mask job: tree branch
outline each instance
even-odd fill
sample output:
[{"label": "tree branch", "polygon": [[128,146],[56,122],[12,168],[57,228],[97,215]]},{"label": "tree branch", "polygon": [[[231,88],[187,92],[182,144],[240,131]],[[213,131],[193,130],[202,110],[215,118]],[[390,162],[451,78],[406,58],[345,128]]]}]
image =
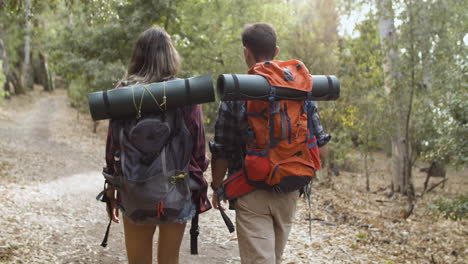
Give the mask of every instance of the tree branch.
[{"label": "tree branch", "polygon": [[424,191],[421,195],[421,197],[425,194],[430,192],[440,185],[448,180],[448,178],[445,178],[438,183],[434,185],[426,191]]}]

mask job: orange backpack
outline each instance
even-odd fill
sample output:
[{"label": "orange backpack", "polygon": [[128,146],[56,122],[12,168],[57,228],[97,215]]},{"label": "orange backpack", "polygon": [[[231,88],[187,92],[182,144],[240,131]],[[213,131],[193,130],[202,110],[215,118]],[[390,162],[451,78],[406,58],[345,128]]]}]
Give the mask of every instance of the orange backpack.
[{"label": "orange backpack", "polygon": [[[320,158],[316,139],[309,129],[307,110],[304,101],[284,100],[276,100],[275,93],[277,87],[281,87],[310,92],[312,91],[312,78],[304,64],[297,60],[281,61],[275,60],[255,64],[248,73],[264,76],[268,81],[271,87],[269,101],[251,100],[246,101],[246,113],[252,139],[247,146],[247,151],[242,170],[234,174],[223,182],[223,187],[216,190],[219,204],[221,199],[231,200],[254,191],[256,188],[286,192],[297,190],[307,185],[320,167]],[[220,209],[221,214],[230,232],[234,232],[234,226],[224,211]]]},{"label": "orange backpack", "polygon": [[263,189],[271,189],[282,192],[288,192],[297,190],[308,184],[321,165],[316,138],[308,129],[308,117],[304,105],[304,101],[284,100],[275,100],[275,92],[277,87],[282,87],[304,91],[312,91],[312,78],[304,64],[297,60],[281,61],[275,60],[255,64],[249,71],[249,74],[255,74],[263,76],[267,79],[271,86],[269,101],[251,100],[246,101],[246,115],[254,140],[248,144],[244,167],[248,183],[253,186]]}]

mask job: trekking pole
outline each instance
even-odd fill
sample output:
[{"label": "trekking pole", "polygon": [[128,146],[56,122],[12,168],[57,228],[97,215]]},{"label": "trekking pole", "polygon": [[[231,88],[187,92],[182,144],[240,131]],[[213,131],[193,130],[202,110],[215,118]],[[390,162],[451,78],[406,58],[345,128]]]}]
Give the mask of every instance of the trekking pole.
[{"label": "trekking pole", "polygon": [[308,215],[309,229],[309,233],[310,243],[311,241],[312,243],[311,221],[312,223],[311,212],[311,194],[312,196],[311,190],[312,180],[306,187],[306,193],[308,201]]}]

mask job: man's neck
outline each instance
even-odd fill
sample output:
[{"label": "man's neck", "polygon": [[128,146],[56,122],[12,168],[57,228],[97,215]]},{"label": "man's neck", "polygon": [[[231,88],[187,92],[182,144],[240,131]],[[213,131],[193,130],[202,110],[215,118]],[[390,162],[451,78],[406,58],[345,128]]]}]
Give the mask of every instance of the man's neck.
[{"label": "man's neck", "polygon": [[270,59],[266,58],[262,58],[260,59],[254,63],[253,63],[250,65],[248,65],[249,69],[253,67],[254,65],[258,63],[262,63],[264,62],[273,60],[275,58]]}]

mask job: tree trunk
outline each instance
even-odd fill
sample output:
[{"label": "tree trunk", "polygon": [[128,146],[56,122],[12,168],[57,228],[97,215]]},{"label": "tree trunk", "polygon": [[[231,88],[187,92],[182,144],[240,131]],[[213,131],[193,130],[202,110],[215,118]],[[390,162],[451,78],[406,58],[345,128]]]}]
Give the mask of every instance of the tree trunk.
[{"label": "tree trunk", "polygon": [[393,176],[392,182],[394,191],[402,193],[406,193],[410,182],[411,166],[411,160],[408,155],[409,149],[409,140],[406,131],[406,121],[404,108],[407,99],[406,94],[401,84],[397,84],[397,81],[401,79],[401,74],[399,70],[399,55],[397,45],[397,37],[394,22],[394,13],[392,5],[392,0],[376,0],[379,20],[379,30],[382,49],[385,57],[383,68],[384,68],[385,90],[390,99],[391,111],[390,116],[393,121],[394,119],[391,139],[392,143],[392,152]]},{"label": "tree trunk", "polygon": [[10,94],[9,75],[9,62],[5,46],[2,39],[0,39],[0,61],[1,59],[3,63],[2,65],[3,73],[6,79],[4,84],[3,86],[4,96],[7,100],[8,99],[10,98]]},{"label": "tree trunk", "polygon": [[364,165],[366,181],[366,191],[369,192],[370,190],[370,176],[368,164],[368,156],[370,152],[369,149],[369,133],[367,133],[366,136],[366,145],[364,153]]},{"label": "tree trunk", "polygon": [[48,68],[47,61],[45,57],[42,52],[39,52],[39,66],[40,70],[38,74],[40,75],[38,79],[40,80],[40,82],[43,86],[45,91],[53,91],[55,87],[54,86],[54,82],[53,84],[51,73]]},{"label": "tree trunk", "polygon": [[25,0],[25,32],[24,49],[24,53],[23,74],[23,83],[26,87],[27,88],[32,88],[31,83],[31,77],[29,73],[30,69],[30,31],[31,25],[30,21],[31,13],[30,15],[31,5],[31,1],[29,0]]},{"label": "tree trunk", "polygon": [[19,70],[14,70],[9,73],[9,77],[6,78],[12,82],[14,89],[14,93],[18,95],[19,94],[24,94],[25,92],[24,84],[23,83],[23,79]]},{"label": "tree trunk", "polygon": [[411,158],[411,147],[410,136],[409,134],[411,117],[413,100],[414,98],[414,92],[416,88],[415,73],[416,60],[415,59],[414,37],[413,18],[413,5],[412,0],[407,5],[409,12],[410,34],[410,41],[411,49],[410,47],[411,65],[411,76],[410,93],[407,105],[407,110],[405,124],[405,132],[406,142],[404,155],[405,161],[405,166],[404,170],[407,183],[405,187],[405,192],[407,196],[408,200],[408,208],[407,212],[406,217],[409,217],[412,213],[414,208],[415,198],[415,194],[412,176],[412,168],[413,164]]}]

